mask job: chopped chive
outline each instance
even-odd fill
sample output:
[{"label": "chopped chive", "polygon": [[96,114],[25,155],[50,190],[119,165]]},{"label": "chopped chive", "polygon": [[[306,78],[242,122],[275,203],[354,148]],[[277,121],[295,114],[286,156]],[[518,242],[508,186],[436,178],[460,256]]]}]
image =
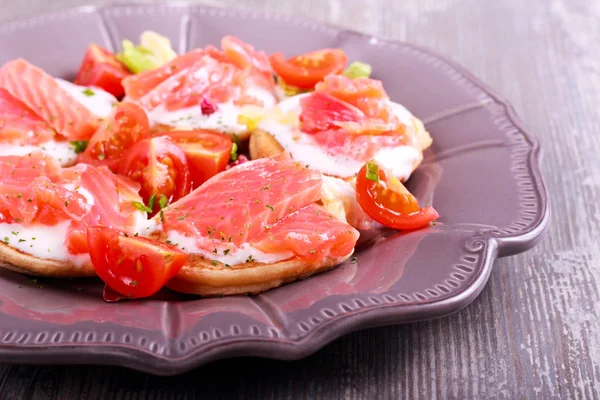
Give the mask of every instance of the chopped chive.
[{"label": "chopped chive", "polygon": [[95,95],[95,92],[92,90],[88,88],[87,88],[83,90],[82,93],[87,96],[90,97]]},{"label": "chopped chive", "polygon": [[315,254],[316,250],[315,252],[315,249],[311,249],[309,250],[310,254]]},{"label": "chopped chive", "polygon": [[351,259],[351,263],[354,264],[356,264],[358,260],[359,259],[355,256],[354,255]]},{"label": "chopped chive", "polygon": [[162,223],[164,223],[164,215],[163,210],[160,210],[159,214],[161,222]]},{"label": "chopped chive", "polygon": [[77,141],[72,141],[69,143],[73,146],[74,152],[78,154],[84,152],[87,147],[88,143],[88,141],[83,140],[79,140]]},{"label": "chopped chive", "polygon": [[146,211],[144,212],[151,213],[152,211],[152,209],[151,209],[142,203],[140,202],[134,201],[132,203],[135,208],[141,211]]},{"label": "chopped chive", "polygon": [[101,153],[103,154],[99,154],[98,157],[99,160],[104,160],[106,158],[105,154]]},{"label": "chopped chive", "polygon": [[372,71],[371,65],[359,61],[355,61],[347,68],[343,71],[343,75],[347,77],[352,79],[361,78],[367,78],[371,75]]},{"label": "chopped chive", "polygon": [[270,205],[267,204],[265,207],[271,209],[269,210],[274,211],[274,207]]},{"label": "chopped chive", "polygon": [[237,134],[233,133],[232,136],[232,138],[235,144],[239,146],[240,142],[240,140]]},{"label": "chopped chive", "polygon": [[19,238],[19,242],[25,242],[26,240],[21,238],[20,240]]},{"label": "chopped chive", "polygon": [[371,163],[367,163],[366,166],[366,178],[372,181],[377,182],[379,181],[379,168],[377,164]]},{"label": "chopped chive", "polygon": [[227,255],[230,251],[230,249],[225,249],[223,252],[224,255]]},{"label": "chopped chive", "polygon": [[211,263],[213,266],[217,266],[219,263],[218,261],[214,260],[212,260]]},{"label": "chopped chive", "polygon": [[232,161],[236,161],[238,157],[237,153],[238,147],[237,143],[235,142],[233,142],[231,147],[230,154],[230,160]]},{"label": "chopped chive", "polygon": [[133,287],[137,286],[138,282],[136,280],[132,280],[131,285],[131,286],[135,286]]},{"label": "chopped chive", "polygon": [[156,193],[153,193],[151,197],[149,198],[148,203],[148,209],[149,207],[152,211],[154,209],[156,201]]},{"label": "chopped chive", "polygon": [[184,220],[188,217],[189,213],[185,213],[184,215],[177,218],[179,220]]},{"label": "chopped chive", "polygon": [[160,209],[161,209],[165,208],[168,204],[168,199],[163,193],[159,199],[159,205]]}]

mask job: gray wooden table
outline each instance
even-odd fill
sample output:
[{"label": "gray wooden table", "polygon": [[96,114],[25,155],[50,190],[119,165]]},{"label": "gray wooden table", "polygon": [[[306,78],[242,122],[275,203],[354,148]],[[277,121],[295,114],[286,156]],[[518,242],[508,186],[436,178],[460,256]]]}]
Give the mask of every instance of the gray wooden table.
[{"label": "gray wooden table", "polygon": [[[203,397],[226,398],[230,397],[307,399],[320,398],[592,398],[600,396],[600,154],[600,14],[600,0],[364,0],[288,0],[214,1],[206,3],[271,10],[307,16],[379,35],[410,41],[445,53],[475,73],[511,101],[527,125],[540,137],[545,155],[544,173],[553,204],[553,221],[547,236],[539,246],[525,254],[499,260],[483,293],[473,304],[455,315],[424,323],[367,330],[346,336],[305,360],[294,362],[242,359],[217,362],[179,377],[159,378],[123,369],[99,367],[0,366],[0,398],[28,398],[159,399]],[[0,20],[83,4],[77,0],[0,0]],[[98,5],[107,1],[87,1]]]}]

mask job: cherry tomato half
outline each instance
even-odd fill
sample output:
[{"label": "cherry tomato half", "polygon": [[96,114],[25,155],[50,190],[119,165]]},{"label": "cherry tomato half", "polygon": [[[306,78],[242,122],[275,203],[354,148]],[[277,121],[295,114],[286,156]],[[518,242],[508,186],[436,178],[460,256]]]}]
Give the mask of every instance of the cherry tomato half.
[{"label": "cherry tomato half", "polygon": [[188,131],[174,131],[166,132],[165,135],[171,138],[183,151],[187,157],[189,164],[193,188],[197,187],[213,176],[222,171],[227,167],[230,157],[232,141],[229,137],[221,133],[204,130],[192,130]]},{"label": "cherry tomato half", "polygon": [[125,102],[117,105],[107,120],[105,120],[91,138],[85,150],[82,154],[79,161],[96,165],[107,165],[111,170],[116,171],[120,158],[125,150],[133,145],[137,142],[150,136],[150,130],[148,118],[144,110],[137,104]]},{"label": "cherry tomato half", "polygon": [[191,191],[190,173],[187,159],[185,153],[168,137],[162,136],[143,140],[137,143],[127,150],[119,167],[119,173],[127,176],[141,184],[140,194],[147,205],[153,195],[155,199],[154,211],[160,208],[157,200],[164,196],[171,202],[183,197]]},{"label": "cherry tomato half", "polygon": [[286,60],[282,53],[276,53],[270,56],[271,65],[277,74],[283,79],[285,83],[291,85],[304,89],[311,89],[328,75],[333,74],[337,74],[343,71],[347,63],[347,56],[343,50],[339,49],[323,49],[296,56]]},{"label": "cherry tomato half", "polygon": [[388,227],[401,230],[410,230],[420,228],[425,226],[439,217],[437,211],[431,206],[420,208],[416,199],[404,186],[401,182],[388,171],[372,162],[364,165],[357,175],[356,190],[357,201],[366,213],[378,222]]},{"label": "cherry tomato half", "polygon": [[85,54],[81,65],[75,79],[75,84],[86,86],[96,86],[110,93],[119,98],[124,95],[124,89],[120,81],[131,74],[123,64],[117,60],[116,56],[105,49],[95,44],[90,44]]},{"label": "cherry tomato half", "polygon": [[151,296],[159,290],[178,272],[188,259],[188,254],[173,246],[151,239],[132,236],[104,226],[89,226],[87,230],[87,237],[91,260],[97,274],[109,287],[125,296],[136,298]]}]

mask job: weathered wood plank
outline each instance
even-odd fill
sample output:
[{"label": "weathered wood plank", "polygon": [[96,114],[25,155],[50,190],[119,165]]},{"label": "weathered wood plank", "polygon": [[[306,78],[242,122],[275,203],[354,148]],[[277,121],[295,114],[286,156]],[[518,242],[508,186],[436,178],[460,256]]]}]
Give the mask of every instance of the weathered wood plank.
[{"label": "weathered wood plank", "polygon": [[[208,3],[278,11],[301,15],[388,37],[408,40],[444,52],[474,72],[510,100],[529,127],[540,136],[545,154],[544,171],[553,204],[553,224],[545,241],[528,253],[499,261],[483,294],[465,310],[443,319],[410,325],[371,329],[344,337],[309,358],[294,363],[247,359],[218,362],[179,377],[157,378],[119,368],[0,366],[0,388],[3,398],[169,399],[202,396],[209,398],[361,399],[366,398],[591,398],[600,396],[599,241],[600,220],[600,122],[597,116],[600,105],[600,2],[587,0],[416,0],[342,1],[251,0],[240,4],[236,0],[214,1]],[[4,20],[79,4],[78,0],[32,0],[25,2],[0,0],[0,18]],[[110,1],[89,1],[98,4]]]}]

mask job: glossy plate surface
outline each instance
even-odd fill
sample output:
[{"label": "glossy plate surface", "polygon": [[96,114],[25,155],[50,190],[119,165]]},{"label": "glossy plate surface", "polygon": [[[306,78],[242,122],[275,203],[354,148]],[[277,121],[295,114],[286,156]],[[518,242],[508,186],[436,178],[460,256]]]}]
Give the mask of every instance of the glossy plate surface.
[{"label": "glossy plate surface", "polygon": [[194,5],[130,5],[70,10],[0,25],[0,63],[21,56],[56,76],[72,78],[89,43],[95,41],[114,51],[122,38],[136,39],[143,30],[152,29],[169,36],[178,52],[209,44],[217,44],[223,35],[233,34],[267,52],[282,51],[288,56],[323,47],[342,47],[352,60],[366,61],[373,65],[374,78],[382,80],[392,100],[402,103],[424,120],[435,141],[408,185],[422,203],[432,202],[441,215],[440,224],[426,230],[405,234],[386,232],[362,236],[356,263],[349,262],[329,272],[252,297],[202,299],[180,296],[166,291],[155,299],[117,304],[103,303],[100,283],[95,280],[35,280],[12,272],[0,272],[0,357],[3,362],[50,363],[92,363],[121,365],[157,374],[177,374],[215,359],[237,356],[256,356],[289,359],[304,357],[347,332],[367,327],[435,318],[454,312],[469,304],[482,291],[496,257],[525,251],[536,243],[548,222],[548,199],[539,169],[540,153],[537,141],[526,133],[510,106],[465,70],[442,57],[409,44],[388,41],[292,17],[211,8]]}]

